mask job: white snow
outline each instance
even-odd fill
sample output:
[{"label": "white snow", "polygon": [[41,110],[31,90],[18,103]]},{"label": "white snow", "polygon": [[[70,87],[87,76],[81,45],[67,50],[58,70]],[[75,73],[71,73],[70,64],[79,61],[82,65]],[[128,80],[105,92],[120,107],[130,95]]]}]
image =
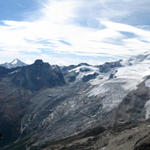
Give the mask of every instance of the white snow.
[{"label": "white snow", "polygon": [[91,90],[88,94],[89,97],[94,96],[101,95],[101,96],[107,92],[109,90],[105,88],[103,84],[101,85],[96,87]]},{"label": "white snow", "polygon": [[76,72],[80,72],[80,69],[83,68],[83,69],[86,68],[90,70],[91,71],[98,71],[99,69],[97,67],[91,66],[82,65],[82,66],[77,67],[69,71],[70,72],[75,71]]},{"label": "white snow", "polygon": [[12,61],[11,64],[16,65],[18,63],[18,59],[16,59]]},{"label": "white snow", "polygon": [[150,79],[148,79],[147,81],[146,79],[145,86],[149,88],[150,88]]},{"label": "white snow", "polygon": [[90,72],[80,72],[78,76],[77,75],[77,80],[81,80],[84,76],[91,75],[92,75],[97,72],[92,71]]},{"label": "white snow", "polygon": [[145,119],[149,119],[150,117],[150,100],[146,102],[145,107],[145,111],[146,111],[145,115]]},{"label": "white snow", "polygon": [[9,73],[9,74],[13,74],[18,72],[18,70],[16,70],[14,71]]},{"label": "white snow", "polygon": [[[145,63],[139,63],[135,65],[131,66],[126,66],[118,68],[116,74],[115,73],[116,78],[109,80],[109,82],[118,82],[116,83],[120,82],[120,83],[124,89],[129,91],[137,88],[137,85],[143,81],[145,76],[150,75],[150,71],[149,64],[148,62],[143,62]],[[108,82],[107,80],[108,80],[110,74],[101,74],[101,76],[99,76],[95,79],[91,81],[90,82],[91,85],[100,85],[100,84]],[[99,86],[100,88],[102,87],[100,86]],[[97,88],[96,91],[98,91]]]},{"label": "white snow", "polygon": [[120,103],[120,100],[113,100],[109,102],[110,101],[106,102],[101,103],[103,104],[103,110],[107,111],[108,112],[112,110],[112,109],[117,107]]},{"label": "white snow", "polygon": [[127,90],[131,90],[136,89],[137,85],[143,81],[145,76],[150,75],[150,69],[149,67],[150,61],[146,60],[140,63],[134,64],[136,65],[122,67],[118,69],[118,72],[116,74],[117,78],[120,79],[126,83],[122,86]]},{"label": "white snow", "polygon": [[[95,73],[99,73],[99,69],[97,67],[91,66],[82,65],[82,66],[77,67],[71,70],[68,71],[70,72],[74,72],[79,73],[77,77],[77,81],[81,80],[83,77],[84,76],[90,75],[91,73],[91,75]],[[83,69],[89,69],[89,71],[85,72],[87,71],[83,72],[79,70],[82,68]]]},{"label": "white snow", "polygon": [[108,79],[108,74],[102,74],[98,76],[97,77],[97,78],[90,81],[88,82],[91,84],[92,88],[87,94],[89,97],[94,96],[96,96],[101,95],[101,96],[106,93],[109,89],[104,86]]},{"label": "white snow", "polygon": [[[123,67],[118,68],[116,74],[115,73],[116,78],[110,79],[109,78],[110,73],[103,74],[101,73],[97,78],[90,81],[89,83],[91,84],[91,88],[87,94],[87,96],[91,97],[92,96],[96,96],[103,97],[104,95],[104,98],[102,98],[103,109],[110,110],[119,105],[123,98],[128,92],[137,88],[137,85],[144,81],[146,76],[150,75],[150,60],[148,57],[140,56],[139,56],[136,61],[136,57],[132,60],[130,60],[130,62],[132,61],[132,65],[128,64],[126,59],[126,62]],[[145,83],[147,87],[150,87],[150,80],[146,80],[148,81]],[[147,108],[147,118],[150,113],[150,106],[148,110]],[[148,105],[147,103],[146,107]],[[147,59],[142,59],[145,58]]]}]

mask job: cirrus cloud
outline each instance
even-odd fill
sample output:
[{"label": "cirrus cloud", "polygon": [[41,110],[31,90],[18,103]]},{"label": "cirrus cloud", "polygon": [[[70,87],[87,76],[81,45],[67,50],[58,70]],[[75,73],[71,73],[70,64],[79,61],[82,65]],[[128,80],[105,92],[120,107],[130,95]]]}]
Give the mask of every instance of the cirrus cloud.
[{"label": "cirrus cloud", "polygon": [[[91,1],[83,0],[50,0],[43,4],[43,8],[36,13],[40,16],[38,18],[31,20],[27,18],[23,21],[8,20],[4,20],[0,27],[0,49],[1,61],[5,61],[17,57],[22,59],[26,62],[33,62],[33,60],[37,58],[41,58],[52,63],[56,63],[64,65],[68,64],[79,63],[85,60],[87,62],[95,64],[100,63],[104,61],[118,59],[125,57],[130,55],[137,54],[150,50],[149,41],[150,43],[150,31],[146,30],[147,29],[141,27],[141,23],[137,26],[130,24],[130,22],[125,23],[121,21],[122,19],[130,16],[132,19],[132,15],[135,14],[136,10],[131,8],[121,10],[122,6],[126,7],[129,3],[135,7],[133,4],[136,0],[121,0],[117,5],[115,4],[116,0],[101,0],[103,1],[95,0]],[[143,6],[142,12],[147,12],[146,0],[145,3],[137,2],[137,7]],[[86,57],[86,55],[88,59],[82,59]],[[115,8],[119,6],[118,10]],[[119,21],[115,21],[118,19]],[[143,26],[146,24],[142,24]]]}]

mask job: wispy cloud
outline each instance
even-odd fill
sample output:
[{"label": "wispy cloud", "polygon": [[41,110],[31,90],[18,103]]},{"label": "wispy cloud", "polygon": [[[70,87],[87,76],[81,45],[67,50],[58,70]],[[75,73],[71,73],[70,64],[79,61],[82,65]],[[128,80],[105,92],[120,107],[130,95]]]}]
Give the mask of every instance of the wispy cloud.
[{"label": "wispy cloud", "polygon": [[[150,32],[144,28],[141,28],[146,24],[140,24],[136,26],[129,22],[125,23],[120,20],[130,17],[136,12],[136,9],[132,9],[132,7],[140,8],[142,5],[142,12],[148,12],[147,5],[146,7],[147,2],[136,1],[137,6],[134,6],[135,0],[122,0],[116,4],[116,0],[95,0],[91,1],[85,0],[50,0],[43,4],[43,8],[36,13],[39,15],[38,19],[27,19],[24,21],[13,21],[4,20],[0,27],[0,55],[3,61],[8,60],[8,55],[10,59],[17,57],[22,59],[27,62],[32,62],[32,60],[38,58],[42,58],[47,61],[51,63],[66,64],[77,63],[87,60],[81,58],[85,56],[90,56],[89,63],[97,63],[108,59],[102,59],[102,57],[110,59],[118,58],[140,53],[150,50],[149,41],[150,43]],[[68,54],[77,57],[73,60],[72,58],[67,57]],[[129,4],[131,4],[130,8],[126,9]],[[52,53],[59,54],[54,56]],[[59,55],[63,55],[64,56],[59,58]],[[138,15],[141,12],[137,12]]]}]

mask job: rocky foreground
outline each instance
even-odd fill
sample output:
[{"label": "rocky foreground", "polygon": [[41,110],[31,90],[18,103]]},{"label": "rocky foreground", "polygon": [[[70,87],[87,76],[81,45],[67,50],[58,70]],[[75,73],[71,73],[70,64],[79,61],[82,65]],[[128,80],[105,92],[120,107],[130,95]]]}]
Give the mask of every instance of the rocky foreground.
[{"label": "rocky foreground", "polygon": [[[112,128],[106,129],[105,128],[100,126],[93,129],[90,129],[85,131],[81,133],[64,139],[59,141],[48,142],[45,144],[40,146],[36,146],[32,147],[32,150],[150,150],[150,119],[149,121],[141,123],[137,123],[135,122],[118,125],[117,126]],[[13,145],[9,147],[4,148],[3,150],[26,150],[26,146],[31,144],[37,139],[30,139],[26,138]]]}]

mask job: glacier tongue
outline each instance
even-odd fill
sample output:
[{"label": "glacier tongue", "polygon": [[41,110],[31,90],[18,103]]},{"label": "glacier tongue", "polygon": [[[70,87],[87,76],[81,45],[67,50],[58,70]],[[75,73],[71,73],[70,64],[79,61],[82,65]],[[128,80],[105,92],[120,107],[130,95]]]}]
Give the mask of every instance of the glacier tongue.
[{"label": "glacier tongue", "polygon": [[[96,96],[100,97],[103,105],[103,109],[109,111],[116,107],[121,103],[123,99],[126,95],[129,92],[136,89],[139,84],[144,80],[146,76],[150,75],[150,62],[149,55],[138,55],[140,56],[129,58],[128,61],[127,59],[125,64],[123,60],[122,66],[123,65],[124,66],[116,68],[111,71],[107,73],[101,73],[97,78],[90,81],[91,87],[92,87],[87,94],[89,97],[93,96],[95,97]],[[112,72],[115,72],[115,77],[110,79],[109,76]],[[150,82],[148,79],[145,84],[146,84],[147,87],[150,87]]]}]

